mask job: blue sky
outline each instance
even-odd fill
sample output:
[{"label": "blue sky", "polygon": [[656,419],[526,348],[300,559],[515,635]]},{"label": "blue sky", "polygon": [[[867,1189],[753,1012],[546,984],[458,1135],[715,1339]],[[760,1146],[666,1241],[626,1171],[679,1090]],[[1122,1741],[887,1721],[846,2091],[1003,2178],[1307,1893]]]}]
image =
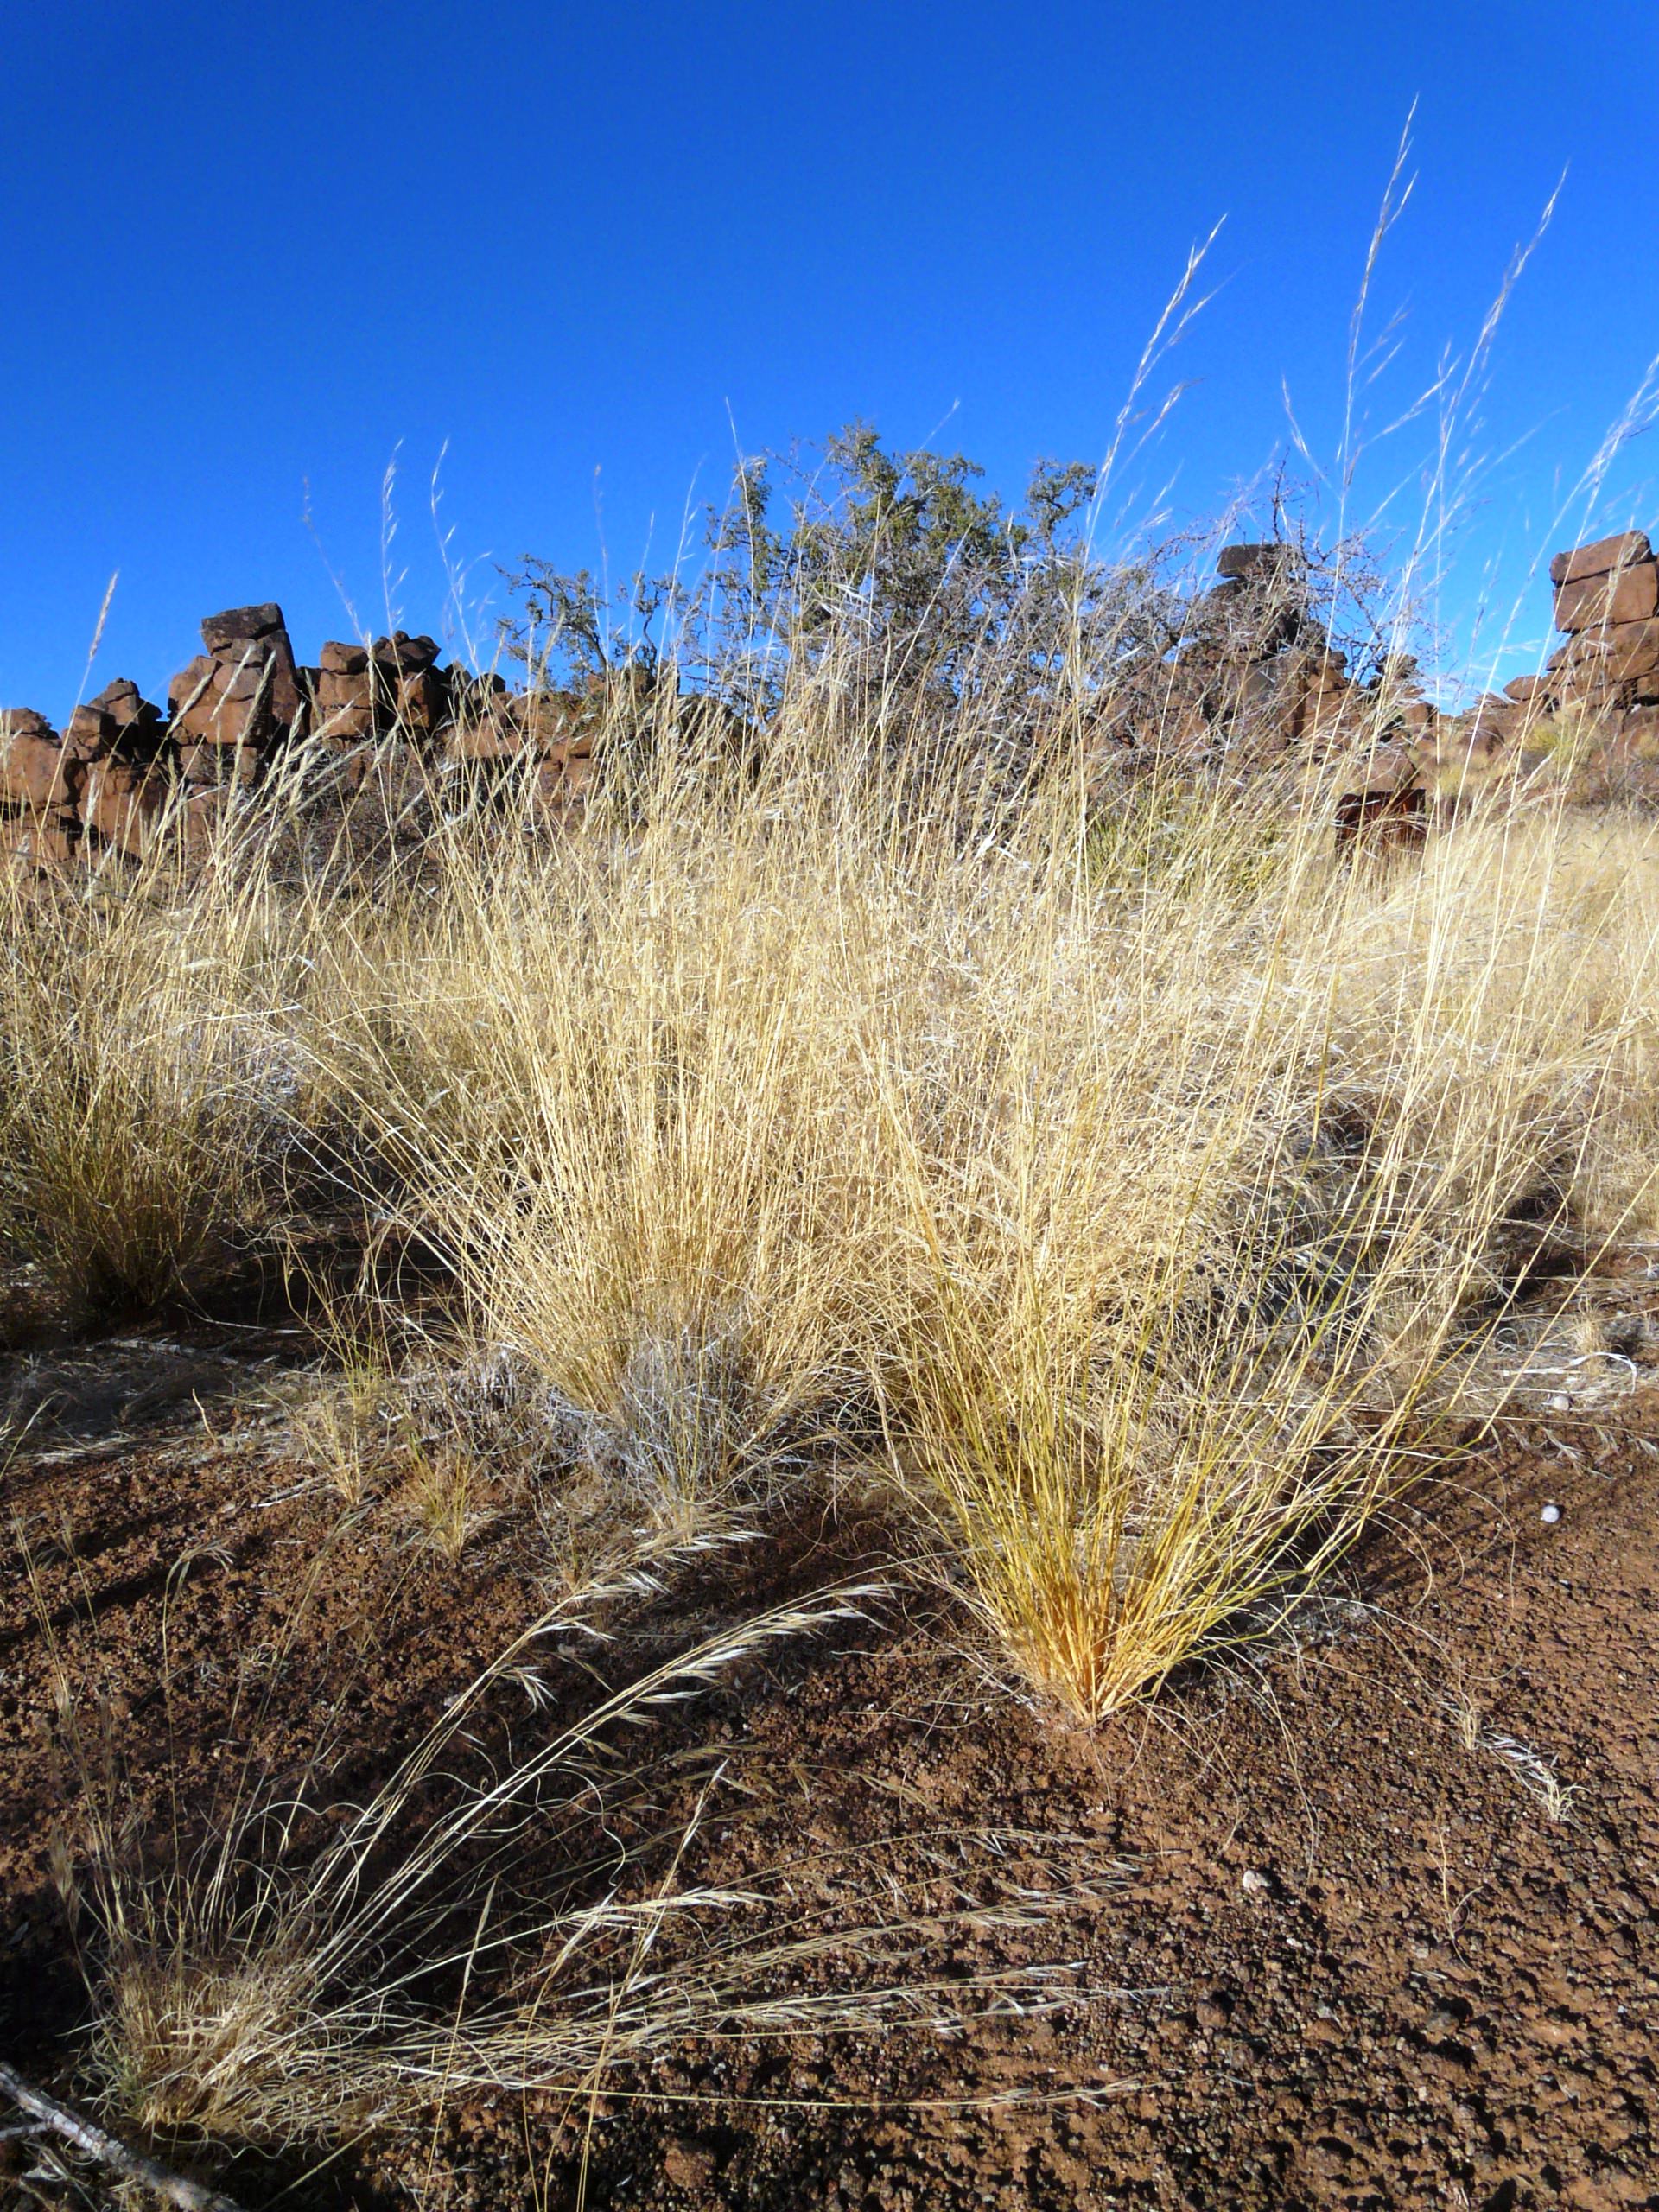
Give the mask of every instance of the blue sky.
[{"label": "blue sky", "polygon": [[[505,4],[21,0],[4,24],[5,337],[0,363],[0,700],[64,715],[76,697],[108,577],[120,570],[92,683],[130,673],[155,695],[195,647],[198,617],[224,604],[277,597],[305,658],[327,636],[385,624],[381,485],[397,457],[394,606],[411,629],[450,620],[428,494],[444,448],[442,517],[487,627],[492,563],[534,550],[573,564],[671,551],[687,500],[721,491],[734,450],[813,436],[861,414],[896,443],[960,447],[1012,491],[1038,454],[1100,459],[1147,338],[1193,243],[1225,218],[1205,275],[1219,289],[1157,382],[1192,381],[1157,442],[1119,486],[1131,516],[1166,486],[1183,516],[1210,512],[1284,449],[1284,382],[1312,446],[1329,459],[1339,435],[1348,320],[1395,143],[1414,100],[1414,191],[1375,279],[1376,321],[1405,309],[1402,350],[1367,402],[1378,423],[1412,396],[1446,345],[1465,348],[1564,171],[1557,213],[1504,318],[1485,395],[1459,448],[1481,462],[1440,607],[1465,629],[1483,598],[1525,611],[1504,671],[1538,647],[1548,606],[1527,565],[1586,523],[1567,495],[1659,349],[1659,163],[1652,127],[1659,6],[1393,0],[1386,8],[1218,4],[713,4],[599,9]],[[1397,485],[1396,516],[1415,519],[1426,423],[1370,450],[1354,494],[1365,512]],[[1598,518],[1659,521],[1651,439],[1636,437],[1618,454]]]}]

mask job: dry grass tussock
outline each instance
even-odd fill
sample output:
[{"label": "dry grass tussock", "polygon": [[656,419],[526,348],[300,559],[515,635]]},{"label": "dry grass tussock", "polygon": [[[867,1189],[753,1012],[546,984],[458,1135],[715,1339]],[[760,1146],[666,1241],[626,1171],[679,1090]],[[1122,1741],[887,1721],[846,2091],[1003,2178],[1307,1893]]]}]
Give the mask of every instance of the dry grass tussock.
[{"label": "dry grass tussock", "polygon": [[[570,1716],[526,1728],[521,1693],[543,1713],[567,1614],[556,1608],[532,1624],[471,1681],[363,1804],[333,1801],[327,1731],[280,1792],[247,1763],[232,1770],[208,1827],[178,1806],[169,1842],[144,1833],[105,1719],[89,1714],[84,1684],[60,1683],[60,1719],[87,1783],[89,1833],[79,1858],[61,1848],[56,1874],[72,1918],[97,1929],[87,1958],[96,2019],[84,2068],[100,2099],[156,2138],[276,2145],[346,2140],[466,2094],[529,2089],[562,2099],[578,2124],[617,2072],[699,2038],[814,2037],[874,2031],[899,2019],[946,2028],[987,2011],[1039,2012],[1072,1993],[1066,1970],[1034,1963],[931,1979],[918,1955],[958,1924],[1033,1926],[1103,1895],[1122,1878],[1119,1866],[997,1896],[995,1868],[1025,1838],[942,1834],[920,1880],[886,1882],[881,1916],[861,1927],[855,1885],[845,1910],[804,1911],[779,1875],[761,1871],[741,1887],[700,1885],[682,1871],[721,1775],[721,1758],[620,1757],[618,1739],[783,1638],[796,1640],[855,1617],[880,1588],[849,1585],[716,1636]],[[691,1815],[665,1827],[662,1802],[690,1792]],[[861,1963],[850,1981],[842,1953],[850,1942]]]},{"label": "dry grass tussock", "polygon": [[[8,1243],[80,1300],[154,1300],[185,1286],[207,1249],[291,1232],[297,1165],[444,1266],[449,1289],[421,1306],[495,1383],[496,1449],[597,1483],[628,1525],[676,1540],[755,1513],[783,1488],[879,1481],[1031,1677],[1089,1718],[1147,1688],[1345,1546],[1433,1427],[1468,1413],[1467,1362],[1541,1237],[1589,1245],[1652,1213],[1656,871],[1649,830],[1634,817],[1491,812],[1440,835],[1422,859],[1382,872],[1335,862],[1320,803],[1136,786],[1086,806],[1066,773],[1000,821],[869,756],[836,773],[806,700],[759,777],[699,779],[664,741],[653,784],[555,843],[436,827],[408,875],[327,900],[229,870],[69,906],[17,903],[0,973],[0,1041],[9,1058],[0,1188]],[[397,1430],[406,1440],[404,1503],[444,1548],[465,1542],[477,1437]],[[410,1321],[381,1278],[370,1369],[388,1370]],[[361,1484],[361,1421],[348,1411],[338,1441],[342,1485]]]},{"label": "dry grass tussock", "polygon": [[81,1315],[147,1307],[176,1296],[207,1268],[232,1261],[267,1233],[286,1163],[308,1131],[315,1099],[306,1039],[313,1027],[306,940],[313,925],[268,883],[222,876],[185,893],[160,868],[132,885],[96,879],[85,897],[41,901],[16,879],[0,887],[0,1247],[10,1268],[31,1267],[60,1302]]},{"label": "dry grass tussock", "polygon": [[1316,1574],[1448,1421],[1491,1410],[1468,1396],[1467,1366],[1541,1240],[1594,1242],[1649,1209],[1656,1135],[1649,1084],[1659,879],[1642,824],[1546,813],[1469,823],[1389,874],[1338,868],[1316,817],[1268,821],[1243,800],[1093,833],[1068,817],[965,846],[936,828],[905,838],[883,807],[664,805],[617,836],[491,867],[451,854],[442,897],[415,915],[365,912],[342,942],[325,1058],[414,1216],[453,1265],[470,1332],[536,1376],[576,1448],[647,1523],[686,1531],[792,1485],[880,1481],[1031,1678],[1095,1719]]},{"label": "dry grass tussock", "polygon": [[[324,898],[257,869],[149,875],[79,900],[12,898],[0,968],[0,1200],[8,1252],[83,1305],[179,1296],[212,1255],[292,1236],[297,1169],[428,1261],[413,1318],[378,1272],[366,1358],[326,1433],[346,1510],[380,1491],[442,1551],[459,1551],[503,1457],[530,1460],[550,1529],[562,1490],[591,1497],[647,1551],[758,1520],[786,1492],[877,1491],[915,1566],[947,1580],[1033,1689],[1092,1721],[1290,1605],[1460,1422],[1489,1414],[1476,1357],[1542,1243],[1585,1248],[1655,1217],[1659,858],[1643,821],[1541,808],[1477,815],[1388,870],[1336,861],[1325,796],[1139,782],[1087,797],[1070,767],[1025,779],[1018,808],[985,801],[974,731],[918,755],[892,732],[849,747],[807,688],[779,715],[769,758],[719,775],[663,737],[645,772],[554,841],[435,822],[416,861]],[[272,2138],[360,2125],[449,2079],[574,2084],[709,2019],[766,2026],[741,1939],[694,1997],[648,1961],[665,1913],[744,1911],[665,1872],[493,1925],[493,1840],[545,1822],[591,1740],[588,1723],[406,1833],[410,1807],[454,1740],[455,1715],[327,1841],[255,1794],[224,1818],[217,1853],[149,1877],[113,1831],[97,1851],[102,2075],[147,2125]],[[467,1435],[436,1442],[391,1400],[432,1402],[435,1344],[474,1381]],[[717,1659],[707,1655],[626,1694],[667,1695]],[[443,1988],[443,2049],[421,2003]]]}]

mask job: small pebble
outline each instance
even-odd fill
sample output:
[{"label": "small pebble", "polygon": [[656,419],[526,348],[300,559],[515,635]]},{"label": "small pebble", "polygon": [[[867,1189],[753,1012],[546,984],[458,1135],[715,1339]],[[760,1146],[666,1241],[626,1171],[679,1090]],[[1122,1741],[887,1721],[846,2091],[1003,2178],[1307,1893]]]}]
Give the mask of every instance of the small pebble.
[{"label": "small pebble", "polygon": [[1241,1875],[1241,1887],[1247,1895],[1264,1895],[1270,1891],[1272,1885],[1270,1876],[1256,1869],[1248,1867]]},{"label": "small pebble", "polygon": [[1573,1400],[1567,1393],[1558,1393],[1552,1395],[1548,1402],[1549,1409],[1554,1413],[1563,1414],[1572,1410]]},{"label": "small pebble", "polygon": [[1562,1509],[1559,1503],[1549,1502],[1541,1506],[1541,1519],[1545,1525],[1554,1525],[1562,1519]]}]

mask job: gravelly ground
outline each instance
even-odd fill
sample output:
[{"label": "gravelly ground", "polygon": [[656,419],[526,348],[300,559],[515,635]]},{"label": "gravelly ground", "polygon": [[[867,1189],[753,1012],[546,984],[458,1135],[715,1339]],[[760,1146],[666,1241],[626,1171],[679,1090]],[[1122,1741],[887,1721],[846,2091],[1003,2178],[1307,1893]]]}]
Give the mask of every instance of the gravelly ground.
[{"label": "gravelly ground", "polygon": [[[1659,1395],[1638,1389],[1605,1422],[1574,1414],[1520,1428],[1354,1563],[1352,1605],[1326,1608],[1251,1665],[1177,1684],[1154,1707],[1084,1735],[995,1689],[944,1617],[887,1618],[776,1650],[676,1718],[678,1739],[725,1746],[734,1784],[698,1834],[689,1872],[721,1881],[785,1861],[799,1910],[851,1917],[868,1898],[868,1868],[925,1869],[927,1834],[1019,1831],[1008,1868],[1094,1882],[1096,1897],[1034,1932],[948,1929],[926,1969],[957,1976],[1045,1959],[1072,1968],[1066,1998],[1042,2017],[986,2021],[949,2040],[920,2030],[781,2047],[689,2048],[589,2113],[501,2100],[450,2111],[416,2139],[362,2149],[300,2186],[292,2164],[239,2160],[232,2178],[244,2203],[571,2204],[584,2132],[592,2207],[1166,2207],[1659,2206],[1659,1706],[1654,1688],[1659,1565]],[[351,1533],[258,1407],[249,1358],[208,1341],[166,1352],[86,1351],[41,1415],[3,1479],[3,1512],[26,1535],[35,1574],[8,1573],[0,1637],[0,2051],[58,2084],[73,2084],[82,1991],[48,1853],[54,1822],[74,1820],[77,1780],[52,1745],[49,1650],[108,1688],[110,1720],[142,1812],[211,1800],[230,1655],[268,1643],[308,1576],[305,1627],[261,1723],[275,1766],[330,1716],[347,1727],[358,1789],[540,1602],[529,1553],[504,1529],[449,1565],[368,1520]],[[606,1662],[625,1669],[687,1624],[856,1565],[856,1532],[794,1529],[785,1543],[709,1566]],[[169,1753],[158,1685],[164,1611],[176,1729]]]}]

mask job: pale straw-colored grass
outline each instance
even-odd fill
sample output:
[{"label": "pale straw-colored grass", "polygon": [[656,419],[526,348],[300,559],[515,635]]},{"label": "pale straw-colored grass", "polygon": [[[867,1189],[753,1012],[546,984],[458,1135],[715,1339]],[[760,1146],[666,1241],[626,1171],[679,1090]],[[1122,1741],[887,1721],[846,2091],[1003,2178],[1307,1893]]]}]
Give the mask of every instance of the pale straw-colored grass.
[{"label": "pale straw-colored grass", "polygon": [[1649,1092],[1659,880],[1643,824],[1542,809],[1474,818],[1391,868],[1338,863],[1319,807],[1240,789],[1205,804],[1125,801],[1103,841],[1063,778],[994,836],[965,835],[959,791],[929,810],[900,778],[823,776],[785,777],[709,801],[682,782],[609,835],[478,861],[452,854],[434,908],[414,922],[368,915],[340,960],[375,1020],[337,1032],[367,1132],[404,1176],[410,1205],[455,1268],[471,1328],[542,1374],[620,1487],[677,1528],[790,1483],[880,1478],[1033,1681],[1095,1718],[1304,1586],[1357,1535],[1417,1454],[1467,1414],[1470,1362],[1516,1284],[1520,1239],[1595,1242],[1649,1205],[1655,1149]]},{"label": "pale straw-colored grass", "polygon": [[[7,1236],[86,1294],[165,1290],[213,1239],[257,1236],[291,1142],[356,1191],[368,1234],[423,1255],[416,1316],[389,1312],[372,1339],[459,1338],[476,1373],[511,1377],[509,1434],[536,1435],[537,1510],[565,1481],[603,1485],[654,1554],[764,1515],[785,1491],[879,1497],[907,1569],[943,1579],[1036,1695],[1089,1722],[1155,1688],[1184,1662],[1266,1630],[1468,1423],[1493,1411],[1480,1355],[1539,1249],[1585,1254],[1653,1215],[1659,867],[1645,821],[1493,804],[1390,864],[1339,861],[1319,780],[1085,774],[1075,721],[1025,749],[1015,781],[975,706],[912,702],[880,727],[851,729],[816,672],[741,763],[689,754],[669,728],[630,730],[632,772],[578,826],[549,837],[471,810],[359,893],[305,893],[268,870],[148,881],[108,911],[33,907],[11,939],[3,1029],[15,1077],[7,1123]],[[490,1836],[545,1841],[585,1789],[587,1724],[428,1817],[426,1778],[456,1741],[449,1717],[330,1841],[253,1791],[203,1852],[143,1873],[113,1827],[96,1851],[99,2070],[148,2126],[276,2139],[365,2126],[458,2080],[588,2085],[671,2033],[771,2031],[818,2015],[789,1996],[789,1954],[744,1947],[701,1990],[651,1966],[665,1911],[746,1915],[756,1904],[702,1890],[672,1856],[658,1885],[551,1892],[493,1948]],[[372,1482],[443,1551],[465,1548],[474,1501],[450,1459],[441,1482],[378,1465]],[[701,1660],[626,1693],[647,1700],[694,1686]],[[111,1212],[142,1227],[138,1251],[109,1243]],[[396,1307],[396,1268],[364,1287]],[[423,1993],[445,1991],[442,2047]],[[755,1632],[805,1628],[811,1606]]]},{"label": "pale straw-colored grass", "polygon": [[270,1227],[285,1168],[304,1146],[317,1102],[308,1049],[310,917],[257,872],[199,869],[185,882],[158,860],[133,876],[117,870],[46,887],[0,869],[0,1255],[37,1270],[48,1306],[76,1316],[154,1306],[246,1255]]}]

